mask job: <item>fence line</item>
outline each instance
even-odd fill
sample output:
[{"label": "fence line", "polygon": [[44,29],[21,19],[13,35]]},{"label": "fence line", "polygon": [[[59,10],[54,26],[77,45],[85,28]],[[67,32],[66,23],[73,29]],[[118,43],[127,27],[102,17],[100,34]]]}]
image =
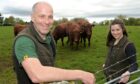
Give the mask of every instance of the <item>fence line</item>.
[{"label": "fence line", "polygon": [[[135,64],[136,62],[132,64],[128,66],[127,66],[120,70],[115,73],[111,74],[112,75],[116,74],[129,67]],[[103,81],[107,80],[109,77],[107,77],[98,82],[95,84],[98,84]],[[140,62],[140,60],[138,60],[137,63]],[[132,73],[132,72],[131,71],[131,73]]]},{"label": "fence line", "polygon": [[[116,78],[105,83],[106,84],[110,84],[115,81],[119,80],[119,79],[123,77],[120,76]],[[140,67],[138,70],[134,71],[129,74],[130,75],[140,72]],[[126,74],[126,76],[127,76],[127,75]],[[140,78],[140,77],[139,76],[139,78]],[[131,84],[131,83],[130,82],[130,84]]]},{"label": "fence line", "polygon": [[99,74],[98,73],[103,71],[116,65],[117,64],[118,64],[130,58],[135,56],[136,55],[138,54],[134,54],[130,56],[125,59],[119,61],[103,69],[95,72],[95,74]]},{"label": "fence line", "polygon": [[135,79],[127,83],[127,84],[131,84],[137,81],[138,81],[138,84],[140,84],[140,77],[139,77]]}]

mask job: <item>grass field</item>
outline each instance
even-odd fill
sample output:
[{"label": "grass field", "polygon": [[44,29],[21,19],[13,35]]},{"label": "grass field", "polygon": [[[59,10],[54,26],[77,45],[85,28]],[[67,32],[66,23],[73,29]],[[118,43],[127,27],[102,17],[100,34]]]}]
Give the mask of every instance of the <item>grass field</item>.
[{"label": "grass field", "polygon": [[[91,46],[89,49],[88,47],[84,48],[82,43],[81,45],[80,43],[79,50],[71,50],[69,46],[65,44],[64,48],[63,46],[62,48],[60,40],[58,41],[57,48],[56,66],[61,68],[72,69],[80,69],[88,71],[94,73],[96,73],[95,75],[97,80],[97,83],[103,84],[105,82],[103,72],[97,73],[96,74],[97,71],[102,70],[102,64],[104,63],[106,56],[107,49],[105,45],[106,41],[106,37],[108,30],[107,26],[96,26],[95,28],[94,26],[91,42]],[[13,28],[11,27],[2,27],[1,25],[0,30],[0,84],[16,84],[16,79],[15,74],[13,70],[12,63],[12,45],[14,37],[13,32]],[[139,36],[140,30],[139,26],[127,26],[128,36],[129,34],[129,39],[134,42],[135,45],[137,50],[137,59],[140,66],[140,43]],[[140,76],[140,73],[136,75],[132,75],[132,79],[133,78]]]}]

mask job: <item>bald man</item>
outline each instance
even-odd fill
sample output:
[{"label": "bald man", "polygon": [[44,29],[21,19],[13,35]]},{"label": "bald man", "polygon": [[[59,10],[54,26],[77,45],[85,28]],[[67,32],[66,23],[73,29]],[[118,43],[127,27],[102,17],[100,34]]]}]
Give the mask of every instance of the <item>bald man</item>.
[{"label": "bald man", "polygon": [[54,40],[51,34],[50,33],[50,28],[53,23],[53,9],[51,5],[49,3],[45,2],[38,2],[34,4],[32,9],[31,20],[32,20],[29,26],[29,28],[26,28],[17,35],[14,42],[13,53],[13,58],[15,71],[17,76],[18,84],[32,84],[36,83],[49,82],[67,80],[80,80],[85,84],[94,84],[95,80],[95,78],[93,74],[85,71],[79,70],[70,70],[58,68],[53,67],[54,65],[55,54],[56,52]]}]

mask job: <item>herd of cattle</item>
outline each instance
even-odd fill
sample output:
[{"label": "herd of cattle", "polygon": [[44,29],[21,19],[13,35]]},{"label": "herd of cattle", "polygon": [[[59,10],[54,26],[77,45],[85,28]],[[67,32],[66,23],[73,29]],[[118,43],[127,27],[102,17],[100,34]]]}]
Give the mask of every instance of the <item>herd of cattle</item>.
[{"label": "herd of cattle", "polygon": [[[57,40],[61,39],[62,43],[62,46],[64,46],[64,41],[63,43],[64,37],[68,37],[67,43],[70,43],[70,45],[72,48],[75,43],[76,45],[76,47],[77,49],[80,42],[82,43],[83,40],[84,42],[84,48],[86,45],[86,38],[88,41],[88,45],[90,48],[90,41],[92,34],[92,29],[94,26],[95,25],[90,23],[86,20],[82,19],[76,19],[78,20],[69,21],[61,23],[56,26],[52,32],[52,34],[56,43],[57,43]],[[14,35],[16,36],[19,32],[25,28],[27,28],[27,25],[16,24],[14,27]]]}]

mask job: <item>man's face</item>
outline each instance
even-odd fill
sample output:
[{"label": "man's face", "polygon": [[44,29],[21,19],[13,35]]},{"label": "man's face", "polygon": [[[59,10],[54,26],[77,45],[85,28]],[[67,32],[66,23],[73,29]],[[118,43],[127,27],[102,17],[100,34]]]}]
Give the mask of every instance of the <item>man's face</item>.
[{"label": "man's face", "polygon": [[34,24],[35,27],[36,25],[36,28],[39,33],[40,34],[44,36],[50,31],[50,28],[53,23],[53,11],[51,7],[47,5],[43,4],[38,4],[40,5],[37,5],[32,15],[32,20]]}]

